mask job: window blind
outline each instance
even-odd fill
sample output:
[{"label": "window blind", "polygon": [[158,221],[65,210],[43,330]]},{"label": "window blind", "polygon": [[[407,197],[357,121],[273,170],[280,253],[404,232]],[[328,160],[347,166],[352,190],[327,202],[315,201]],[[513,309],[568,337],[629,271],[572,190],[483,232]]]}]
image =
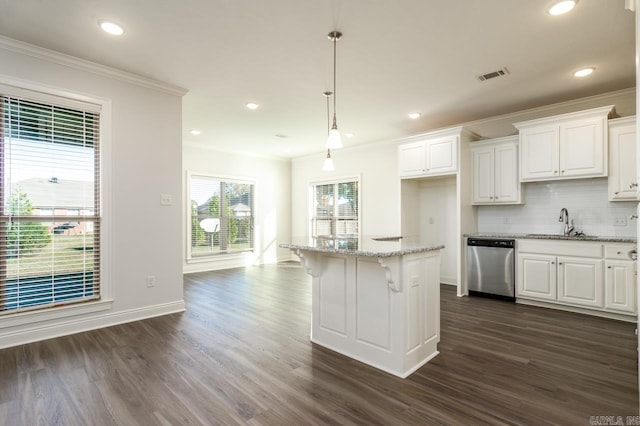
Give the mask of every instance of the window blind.
[{"label": "window blind", "polygon": [[190,208],[191,213],[190,224],[190,257],[194,258],[252,250],[254,238],[253,233],[254,215],[253,208],[254,186],[252,182],[230,180],[207,176],[194,175],[189,178]]},{"label": "window blind", "polygon": [[326,183],[319,183],[312,185],[313,199],[313,214],[311,218],[311,232],[313,237],[327,240],[332,239],[357,239],[359,232],[359,188],[358,181],[350,181]]},{"label": "window blind", "polygon": [[100,298],[100,196],[99,113],[62,105],[46,103],[23,96],[8,95],[0,93],[0,315],[32,309],[42,309],[70,303],[84,302]]}]

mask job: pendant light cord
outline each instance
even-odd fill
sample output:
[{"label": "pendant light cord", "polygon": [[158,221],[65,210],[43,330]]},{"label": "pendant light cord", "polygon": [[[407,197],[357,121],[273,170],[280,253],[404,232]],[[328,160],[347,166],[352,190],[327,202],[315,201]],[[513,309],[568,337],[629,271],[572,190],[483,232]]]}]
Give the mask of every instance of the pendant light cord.
[{"label": "pendant light cord", "polygon": [[329,92],[326,92],[325,94],[327,101],[327,122],[328,134],[329,134],[331,126],[330,117],[330,112],[329,99],[330,95],[326,94]]},{"label": "pendant light cord", "polygon": [[333,89],[334,103],[333,107],[334,111],[334,120],[335,122],[336,114],[336,66],[336,54],[337,34],[333,39],[334,48],[333,49],[333,78],[334,82]]}]

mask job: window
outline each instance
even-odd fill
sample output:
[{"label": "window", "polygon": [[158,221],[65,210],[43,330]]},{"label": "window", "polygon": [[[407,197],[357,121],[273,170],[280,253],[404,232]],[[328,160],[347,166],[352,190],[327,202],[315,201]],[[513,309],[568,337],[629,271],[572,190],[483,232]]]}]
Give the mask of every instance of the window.
[{"label": "window", "polygon": [[100,106],[93,104],[33,92],[0,85],[0,315],[100,299],[100,157],[99,148]]},{"label": "window", "polygon": [[252,250],[254,238],[253,234],[254,214],[253,202],[254,194],[254,186],[252,182],[219,178],[211,176],[189,174],[189,196],[190,226],[188,249],[188,259],[203,258],[228,253],[248,251]]},{"label": "window", "polygon": [[341,246],[357,244],[359,233],[359,179],[350,179],[341,181],[316,183],[311,185],[312,201],[311,234],[314,239],[322,241],[328,246]]}]

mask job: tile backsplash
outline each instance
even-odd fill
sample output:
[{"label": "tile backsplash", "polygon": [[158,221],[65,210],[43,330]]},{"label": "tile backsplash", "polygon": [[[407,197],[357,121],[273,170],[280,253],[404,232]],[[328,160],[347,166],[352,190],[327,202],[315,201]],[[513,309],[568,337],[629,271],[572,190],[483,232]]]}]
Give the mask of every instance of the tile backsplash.
[{"label": "tile backsplash", "polygon": [[564,225],[558,221],[561,208],[567,208],[576,230],[583,231],[586,235],[636,237],[637,219],[630,219],[629,215],[635,215],[637,202],[608,202],[607,178],[581,179],[565,181],[527,183],[523,185],[525,203],[521,205],[497,206],[478,206],[478,231],[491,233],[495,232],[514,233],[561,233]]}]

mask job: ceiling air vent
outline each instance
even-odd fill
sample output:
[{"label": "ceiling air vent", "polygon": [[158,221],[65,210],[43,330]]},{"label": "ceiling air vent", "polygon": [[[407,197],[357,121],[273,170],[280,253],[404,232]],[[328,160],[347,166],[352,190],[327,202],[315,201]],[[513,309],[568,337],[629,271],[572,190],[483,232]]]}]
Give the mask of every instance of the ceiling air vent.
[{"label": "ceiling air vent", "polygon": [[505,67],[498,70],[481,75],[477,75],[476,77],[480,82],[495,78],[504,76],[508,74],[509,74],[509,70]]}]

